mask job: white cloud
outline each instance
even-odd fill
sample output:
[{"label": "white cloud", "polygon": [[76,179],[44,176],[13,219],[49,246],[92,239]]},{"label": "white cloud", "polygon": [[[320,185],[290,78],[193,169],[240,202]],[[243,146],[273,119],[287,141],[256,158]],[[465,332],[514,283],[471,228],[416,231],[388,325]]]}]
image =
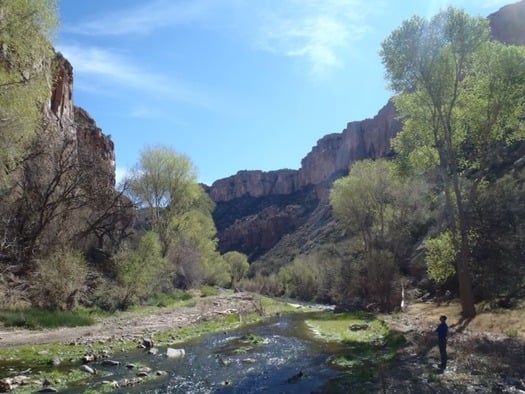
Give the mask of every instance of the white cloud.
[{"label": "white cloud", "polygon": [[[99,82],[101,78],[110,86],[116,84],[167,100],[171,100],[205,108],[212,110],[219,106],[218,102],[209,94],[184,81],[147,71],[134,66],[130,59],[120,56],[116,52],[104,48],[69,45],[60,45],[56,48],[72,63],[76,75],[85,76],[96,76]],[[85,90],[89,90],[88,86]]]},{"label": "white cloud", "polygon": [[68,25],[64,26],[64,30],[70,33],[86,35],[102,36],[136,34],[148,34],[155,30],[173,25],[187,24],[204,19],[213,14],[213,12],[216,2],[208,0],[178,1],[176,2],[170,0],[157,0],[144,2],[138,7],[123,8],[122,10],[97,16],[97,18],[73,25]]},{"label": "white cloud", "polygon": [[209,29],[219,28],[229,30],[241,39],[254,41],[257,48],[277,55],[306,60],[312,74],[319,75],[332,68],[343,65],[342,57],[350,51],[352,42],[361,39],[367,30],[366,21],[368,14],[381,6],[382,1],[375,1],[373,6],[363,0],[183,0],[179,1],[163,0],[154,0],[133,8],[124,8],[120,11],[101,16],[72,26],[65,26],[64,31],[86,35],[111,35],[148,34],[159,29],[188,25]]},{"label": "white cloud", "polygon": [[280,7],[270,7],[261,10],[261,25],[258,35],[260,48],[273,53],[291,57],[302,58],[309,62],[311,73],[316,76],[320,75],[328,70],[342,65],[344,57],[348,56],[352,42],[361,39],[368,29],[365,21],[370,8],[366,8],[361,0],[289,0],[282,2]]}]

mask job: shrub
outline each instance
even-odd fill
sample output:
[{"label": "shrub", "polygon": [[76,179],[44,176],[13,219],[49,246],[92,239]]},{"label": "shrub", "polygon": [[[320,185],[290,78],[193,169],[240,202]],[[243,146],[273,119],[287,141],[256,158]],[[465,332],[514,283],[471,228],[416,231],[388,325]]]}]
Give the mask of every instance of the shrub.
[{"label": "shrub", "polygon": [[116,305],[123,310],[139,301],[145,300],[153,295],[159,287],[163,288],[171,281],[171,277],[166,259],[161,256],[161,244],[157,234],[153,232],[148,232],[142,237],[136,250],[132,250],[127,248],[122,248],[115,257],[115,261],[117,269],[117,281],[119,289],[106,289],[106,295],[116,299]]},{"label": "shrub", "polygon": [[39,307],[50,309],[55,309],[70,310],[76,308],[78,299],[86,289],[87,265],[85,259],[79,251],[75,251],[71,249],[60,249],[50,255],[46,258],[36,260],[35,268],[32,274],[30,293],[30,298],[33,305]]}]

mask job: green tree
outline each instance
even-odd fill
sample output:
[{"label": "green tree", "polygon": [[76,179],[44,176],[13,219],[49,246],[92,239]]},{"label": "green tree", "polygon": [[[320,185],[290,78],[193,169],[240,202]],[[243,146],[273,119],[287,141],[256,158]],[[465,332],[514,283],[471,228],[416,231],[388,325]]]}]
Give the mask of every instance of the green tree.
[{"label": "green tree", "polygon": [[[470,17],[462,11],[450,7],[428,21],[416,16],[406,21],[383,42],[381,53],[391,87],[398,95],[395,99],[395,104],[404,122],[403,130],[396,138],[393,144],[405,169],[434,170],[437,185],[445,194],[444,216],[457,254],[455,259],[463,316],[472,318],[475,313],[470,264],[468,215],[467,198],[476,188],[479,178],[468,191],[463,187],[465,171],[481,168],[485,159],[483,155],[495,144],[523,138],[523,124],[518,122],[523,112],[523,56],[515,49],[504,50],[501,44],[491,44],[488,40],[489,35],[488,22],[485,18]],[[508,98],[505,94],[508,88],[512,91]],[[507,59],[512,66],[507,68]]]},{"label": "green tree", "polygon": [[196,181],[196,172],[189,158],[166,147],[148,148],[142,152],[139,164],[126,181],[129,196],[140,207],[145,208],[150,219],[151,230],[157,233],[162,246],[161,255],[173,263],[176,274],[174,282],[176,286],[185,288],[197,286],[203,282],[210,284],[224,284],[228,282],[229,275],[228,268],[216,250],[216,229],[211,214],[214,208],[213,202]]},{"label": "green tree", "polygon": [[236,251],[230,251],[223,255],[224,260],[228,263],[230,267],[231,277],[231,282],[232,286],[236,286],[245,275],[248,271],[250,266],[246,255],[240,252]]},{"label": "green tree", "polygon": [[51,84],[53,51],[51,44],[57,23],[57,9],[55,0],[12,0],[0,2],[0,190],[9,185],[10,176],[18,167],[26,155],[27,144],[31,141],[41,124],[41,112],[45,101],[49,96]]},{"label": "green tree", "polygon": [[390,296],[391,290],[390,286],[400,266],[400,262],[406,259],[407,245],[417,230],[417,223],[424,220],[424,215],[419,213],[424,210],[423,198],[426,193],[425,189],[415,182],[397,177],[394,164],[385,160],[365,160],[354,163],[348,176],[338,179],[334,184],[330,194],[330,199],[335,217],[361,241],[362,249],[366,291],[364,295],[379,303],[384,310],[391,307]]},{"label": "green tree", "polygon": [[202,192],[196,180],[196,171],[189,158],[176,152],[170,148],[163,146],[148,148],[142,151],[139,163],[126,180],[127,192],[139,208],[146,208],[151,222],[152,230],[158,233],[162,246],[162,255],[166,257],[172,240],[171,233],[174,226],[180,226],[184,221],[184,217],[198,202]]},{"label": "green tree", "polygon": [[141,237],[138,247],[134,250],[124,247],[115,255],[114,260],[116,268],[116,279],[119,291],[113,292],[112,297],[118,298],[119,307],[125,309],[137,302],[144,300],[153,295],[158,291],[169,284],[171,280],[169,267],[167,261],[162,255],[162,247],[157,233],[152,232],[148,232]]}]

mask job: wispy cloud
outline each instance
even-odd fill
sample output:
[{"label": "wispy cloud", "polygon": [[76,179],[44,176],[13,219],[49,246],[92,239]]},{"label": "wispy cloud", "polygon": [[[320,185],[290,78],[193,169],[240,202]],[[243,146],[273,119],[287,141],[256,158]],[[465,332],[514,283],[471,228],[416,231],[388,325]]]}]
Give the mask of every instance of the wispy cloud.
[{"label": "wispy cloud", "polygon": [[304,58],[309,64],[312,75],[318,76],[333,68],[343,65],[343,54],[350,51],[350,47],[353,42],[362,38],[367,31],[366,18],[370,11],[370,7],[366,8],[361,0],[289,0],[281,3],[280,7],[274,7],[261,10],[261,20],[258,43],[263,50],[289,57]]},{"label": "wispy cloud", "polygon": [[205,108],[212,110],[219,106],[218,100],[214,99],[211,94],[201,90],[184,81],[158,74],[133,66],[132,61],[112,50],[91,46],[59,45],[58,49],[72,63],[76,75],[85,76],[94,76],[105,81],[110,84],[117,84],[124,87],[160,97],[165,100],[171,100]]},{"label": "wispy cloud", "polygon": [[118,12],[105,15],[70,26],[65,26],[64,30],[70,33],[98,36],[140,34],[149,34],[159,29],[190,25],[208,29],[213,28],[228,29],[243,40],[251,40],[253,47],[276,55],[305,60],[308,64],[312,75],[318,75],[343,64],[343,58],[350,51],[352,43],[362,38],[367,31],[366,19],[368,15],[381,5],[382,1],[377,1],[372,8],[365,0],[224,0],[195,0],[187,1],[155,0],[133,8],[124,8]]},{"label": "wispy cloud", "polygon": [[127,7],[115,12],[98,16],[94,19],[81,22],[74,25],[67,25],[62,28],[69,33],[74,33],[83,35],[104,36],[134,34],[147,34],[161,28],[176,25],[187,24],[204,19],[208,16],[212,15],[216,2],[207,0],[181,1],[176,2],[169,0],[156,0],[145,2],[139,6],[131,7]]}]

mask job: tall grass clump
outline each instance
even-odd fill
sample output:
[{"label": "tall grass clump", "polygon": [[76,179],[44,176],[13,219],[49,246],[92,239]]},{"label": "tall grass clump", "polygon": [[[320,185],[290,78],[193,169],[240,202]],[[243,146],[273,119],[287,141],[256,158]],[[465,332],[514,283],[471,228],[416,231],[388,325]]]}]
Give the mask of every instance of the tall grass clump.
[{"label": "tall grass clump", "polygon": [[8,310],[0,311],[0,321],[7,327],[23,327],[31,329],[66,327],[86,326],[94,324],[94,318],[84,311],[71,311],[49,310],[38,308],[32,308],[24,310]]}]

